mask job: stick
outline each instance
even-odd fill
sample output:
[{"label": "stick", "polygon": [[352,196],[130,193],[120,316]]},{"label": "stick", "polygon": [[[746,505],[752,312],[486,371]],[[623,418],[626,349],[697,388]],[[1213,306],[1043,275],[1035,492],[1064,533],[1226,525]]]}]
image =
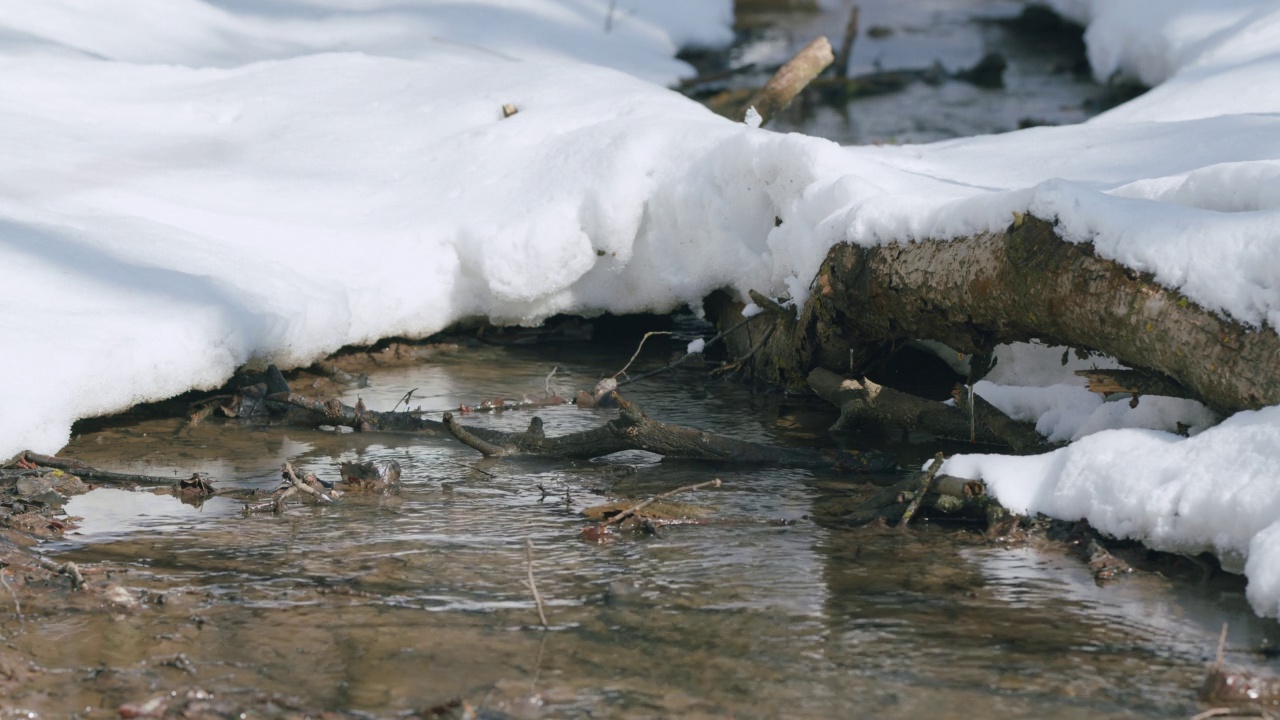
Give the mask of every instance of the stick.
[{"label": "stick", "polygon": [[612,377],[616,379],[619,376],[625,374],[626,371],[637,358],[645,342],[650,337],[654,335],[672,335],[671,331],[650,331],[645,334],[642,339],[634,354],[622,369]]},{"label": "stick", "polygon": [[617,524],[657,501],[668,498],[680,493],[698,490],[709,487],[721,487],[722,481],[717,478],[711,481],[682,487],[650,498],[622,511],[605,522],[605,526]]},{"label": "stick", "polygon": [[543,601],[535,583],[533,571],[533,556],[532,558],[533,546],[531,540],[527,537],[525,540],[526,554],[527,576],[526,584],[532,593],[541,623],[544,630],[549,629],[549,624],[544,609]]},{"label": "stick", "polygon": [[[640,374],[636,376],[631,376],[616,383],[618,387],[639,381],[678,367],[698,353],[686,353],[685,355],[663,367]],[[728,329],[721,332],[705,343],[704,348],[709,346],[749,323],[753,318],[745,318]]]},{"label": "stick", "polygon": [[59,469],[77,476],[86,481],[94,481],[107,484],[131,484],[172,485],[176,479],[163,477],[111,472],[97,469],[77,460],[60,458],[36,453],[29,450],[19,454],[29,462],[47,468]]},{"label": "stick", "polygon": [[942,452],[938,452],[934,457],[934,461],[928,470],[921,479],[916,493],[908,505],[899,524],[900,529],[906,529],[908,525],[918,510],[934,479],[943,464],[944,456]]},{"label": "stick", "polygon": [[480,452],[487,457],[501,457],[510,454],[508,448],[486,441],[478,437],[459,424],[452,413],[446,412],[443,416],[443,421],[447,428],[459,441]]},{"label": "stick", "polygon": [[762,89],[753,95],[738,115],[738,121],[744,121],[748,110],[754,107],[761,118],[761,125],[767,123],[775,114],[783,109],[815,78],[834,61],[831,45],[826,37],[819,37],[810,43],[779,69]]},{"label": "stick", "polygon": [[406,410],[408,410],[408,403],[412,396],[419,388],[413,388],[406,393],[393,407],[391,412],[395,412],[402,401],[406,406]]},{"label": "stick", "polygon": [[291,464],[286,462],[282,467],[282,473],[286,479],[294,489],[298,490],[317,498],[325,502],[334,502],[332,497],[313,488],[297,476]]},{"label": "stick", "polygon": [[848,78],[849,66],[852,48],[858,33],[860,8],[858,5],[853,5],[839,52],[836,56],[835,65],[837,77],[843,80]]},{"label": "stick", "polygon": [[774,321],[768,328],[759,341],[741,358],[736,361],[727,364],[718,369],[718,372],[723,373],[733,372],[739,369],[761,349],[769,339],[779,324]]},{"label": "stick", "polygon": [[16,592],[9,584],[5,577],[8,569],[0,568],[0,582],[9,592],[13,599],[15,607],[15,612],[20,622],[21,626],[25,627],[25,621],[21,609],[20,601]]}]

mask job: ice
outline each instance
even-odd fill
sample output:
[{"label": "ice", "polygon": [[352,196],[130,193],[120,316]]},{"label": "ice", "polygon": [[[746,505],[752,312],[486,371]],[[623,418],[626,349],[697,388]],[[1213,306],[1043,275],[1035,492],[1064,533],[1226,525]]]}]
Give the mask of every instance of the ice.
[{"label": "ice", "polygon": [[[1129,76],[1157,86],[1149,93],[1079,126],[1046,128],[925,145],[851,148],[731,122],[662,87],[693,71],[674,56],[682,43],[726,43],[732,36],[729,0],[479,0],[473,3],[385,0],[49,0],[8,7],[0,22],[0,234],[0,330],[7,346],[0,356],[0,458],[25,448],[54,453],[67,441],[73,421],[224,382],[244,364],[304,365],[340,347],[395,335],[421,338],[468,317],[531,325],[557,313],[670,311],[724,288],[803,303],[819,265],[835,242],[871,245],[1003,230],[1019,212],[1056,222],[1061,236],[1142,272],[1211,310],[1271,333],[1280,323],[1280,14],[1263,0],[1056,0],[1053,4],[1082,23],[1096,76]],[[964,456],[949,459],[946,472],[984,478],[1009,507],[1090,521],[1105,531],[1181,552],[1208,549],[1243,567],[1256,610],[1280,616],[1280,502],[1273,473],[1280,464],[1280,407],[1238,414],[1221,423],[1194,402],[1144,397],[1136,408],[1088,395],[1071,370],[1110,362],[1027,345],[1001,349],[1001,363],[977,392],[1068,447],[1038,457]]]}]

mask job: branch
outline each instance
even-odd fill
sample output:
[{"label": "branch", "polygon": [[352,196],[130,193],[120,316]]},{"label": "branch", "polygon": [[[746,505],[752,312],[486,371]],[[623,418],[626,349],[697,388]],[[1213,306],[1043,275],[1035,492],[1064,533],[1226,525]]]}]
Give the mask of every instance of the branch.
[{"label": "branch", "polygon": [[831,45],[826,37],[819,37],[810,43],[779,69],[762,89],[753,95],[738,115],[738,120],[743,122],[749,109],[754,107],[761,118],[761,125],[765,124],[775,115],[784,108],[815,78],[834,61]]},{"label": "branch", "polygon": [[[830,371],[818,367],[807,376],[810,387],[820,396],[840,408],[841,415],[836,428],[856,427],[865,423],[881,426],[906,428],[948,438],[969,439],[971,428],[966,414],[958,408],[905,393],[867,380],[845,379]],[[1003,440],[983,424],[975,427],[977,443],[1003,444]]]},{"label": "branch", "polygon": [[834,451],[778,447],[743,441],[696,429],[657,421],[647,417],[640,407],[619,397],[619,416],[602,427],[555,437],[544,436],[541,418],[534,418],[526,433],[509,433],[487,430],[483,439],[474,437],[480,428],[465,428],[448,417],[445,425],[461,441],[487,455],[521,455],[560,459],[588,459],[626,450],[643,450],[675,459],[705,460],[733,463],[811,468],[834,468],[854,472],[876,472],[896,468],[896,459],[889,454],[870,451]]}]

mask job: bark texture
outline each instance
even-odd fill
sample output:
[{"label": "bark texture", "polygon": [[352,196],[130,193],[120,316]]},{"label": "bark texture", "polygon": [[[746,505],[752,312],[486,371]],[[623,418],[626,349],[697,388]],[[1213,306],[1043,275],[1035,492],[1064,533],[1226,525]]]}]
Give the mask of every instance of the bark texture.
[{"label": "bark texture", "polygon": [[[1280,404],[1280,338],[1273,327],[1250,328],[1203,308],[1142,274],[1095,255],[1091,245],[1062,242],[1051,224],[1028,216],[1003,231],[947,241],[926,241],[865,248],[842,243],[830,251],[797,323],[784,322],[762,314],[749,326],[757,341],[768,323],[777,323],[777,329],[754,357],[756,375],[792,388],[802,386],[810,369],[820,367],[847,374],[860,374],[910,339],[934,339],[962,352],[986,356],[996,344],[1032,340],[1103,352],[1131,367],[1166,378],[1220,413]],[[731,352],[745,353],[752,341],[741,331],[730,338]]]}]

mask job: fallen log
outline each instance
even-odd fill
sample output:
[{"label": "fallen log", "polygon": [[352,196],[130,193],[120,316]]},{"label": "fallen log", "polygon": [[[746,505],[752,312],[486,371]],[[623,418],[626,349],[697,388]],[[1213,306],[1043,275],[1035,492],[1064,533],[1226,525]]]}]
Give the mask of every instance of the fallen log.
[{"label": "fallen log", "polygon": [[627,450],[644,450],[670,458],[791,467],[835,469],[854,472],[875,472],[890,471],[896,467],[896,459],[888,454],[871,451],[841,451],[769,446],[735,439],[687,427],[660,422],[647,417],[638,405],[618,398],[619,416],[602,427],[555,437],[545,436],[541,418],[533,418],[528,429],[521,433],[507,433],[462,427],[450,412],[444,415],[444,424],[461,442],[490,457],[530,456],[558,459],[589,459]]},{"label": "fallen log", "polygon": [[[1198,305],[1155,282],[1154,278],[1095,255],[1091,244],[1063,242],[1050,222],[1021,216],[1004,231],[947,240],[933,240],[868,247],[840,243],[829,251],[796,324],[777,330],[751,361],[754,375],[796,390],[804,386],[809,371],[817,367],[860,375],[911,339],[937,340],[960,352],[987,355],[998,344],[1034,340],[1104,353],[1132,368],[1169,377],[1196,399],[1223,414],[1280,403],[1280,336],[1273,327],[1251,328]],[[745,352],[749,347],[744,331],[725,338],[732,351]],[[730,300],[720,299],[723,318],[732,318]]]},{"label": "fallen log", "polygon": [[957,407],[925,399],[877,384],[865,378],[861,380],[846,379],[825,369],[817,368],[808,375],[808,384],[819,396],[840,408],[840,417],[833,429],[856,430],[866,425],[903,428],[954,439],[971,440],[971,430],[976,430],[976,442],[999,445],[1005,443],[1004,439],[980,422],[972,427],[967,415]]}]

